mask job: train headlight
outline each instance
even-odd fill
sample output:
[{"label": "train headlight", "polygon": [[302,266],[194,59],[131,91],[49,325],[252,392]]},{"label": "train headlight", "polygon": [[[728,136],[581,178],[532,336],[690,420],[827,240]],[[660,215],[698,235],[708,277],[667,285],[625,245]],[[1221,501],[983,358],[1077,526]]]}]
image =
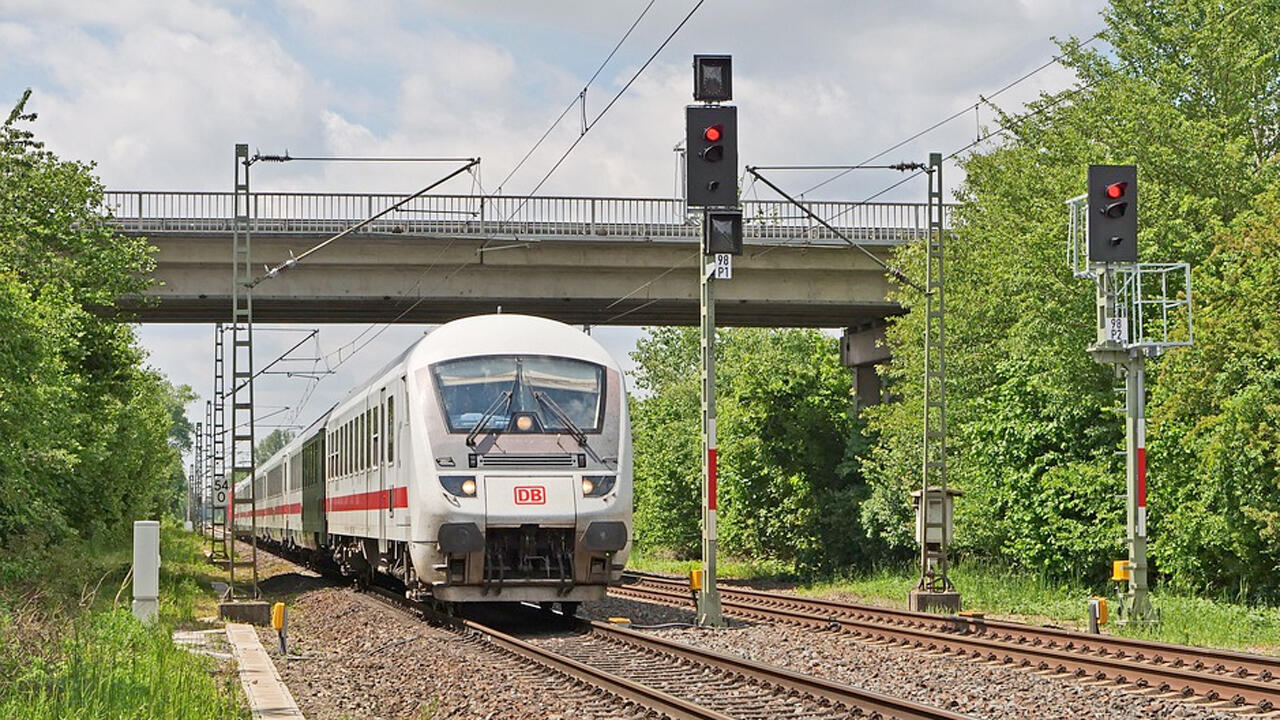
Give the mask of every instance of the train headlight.
[{"label": "train headlight", "polygon": [[581,484],[584,497],[600,497],[606,495],[613,490],[616,482],[616,475],[590,475],[588,476],[583,476]]},{"label": "train headlight", "polygon": [[477,490],[477,485],[474,476],[464,475],[440,475],[439,480],[444,489],[456,496],[465,497],[474,497]]}]

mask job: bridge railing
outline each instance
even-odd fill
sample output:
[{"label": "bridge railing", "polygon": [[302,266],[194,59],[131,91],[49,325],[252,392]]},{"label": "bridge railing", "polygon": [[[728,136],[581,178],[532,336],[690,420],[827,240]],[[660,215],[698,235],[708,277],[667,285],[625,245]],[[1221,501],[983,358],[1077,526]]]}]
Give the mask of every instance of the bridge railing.
[{"label": "bridge railing", "polygon": [[[367,226],[368,232],[482,237],[683,240],[693,239],[698,229],[697,216],[680,199],[544,196],[426,195],[415,199]],[[231,192],[130,191],[106,190],[104,199],[116,225],[125,231],[155,234],[231,232],[235,198]],[[309,234],[338,232],[402,201],[407,195],[368,193],[293,193],[269,192],[250,194],[251,229],[256,233]],[[922,236],[927,229],[927,209],[924,203],[868,203],[817,201],[808,206],[852,240],[874,244],[900,244]],[[784,201],[744,200],[744,235],[749,242],[786,244],[843,244],[840,238]]]}]

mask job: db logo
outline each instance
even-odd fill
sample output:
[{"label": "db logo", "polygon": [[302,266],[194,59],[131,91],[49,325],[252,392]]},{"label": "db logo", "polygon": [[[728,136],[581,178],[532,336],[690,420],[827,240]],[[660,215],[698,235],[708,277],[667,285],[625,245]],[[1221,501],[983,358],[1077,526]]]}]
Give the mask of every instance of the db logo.
[{"label": "db logo", "polygon": [[543,505],[546,501],[545,487],[541,486],[515,486],[514,491],[515,505]]}]

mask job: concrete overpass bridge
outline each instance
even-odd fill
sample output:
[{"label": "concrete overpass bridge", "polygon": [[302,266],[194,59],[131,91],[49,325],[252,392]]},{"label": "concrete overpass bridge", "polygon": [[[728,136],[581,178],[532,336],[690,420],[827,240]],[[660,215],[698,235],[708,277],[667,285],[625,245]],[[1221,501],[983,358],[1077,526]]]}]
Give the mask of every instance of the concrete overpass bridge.
[{"label": "concrete overpass bridge", "polygon": [[[541,314],[578,324],[696,324],[698,320],[698,214],[688,212],[679,199],[433,195],[418,199],[324,249],[293,270],[258,286],[254,293],[254,318],[266,322],[380,322],[433,323],[496,309]],[[745,254],[734,261],[733,280],[719,285],[718,323],[729,325],[847,327],[895,313],[897,307],[885,300],[889,285],[882,271],[861,253],[783,202],[745,201]],[[146,236],[158,247],[155,296],[160,303],[137,310],[142,322],[213,322],[230,318],[232,192],[108,191],[105,199],[123,233]],[[253,193],[252,198],[252,251],[255,264],[275,265],[406,197],[386,194]],[[927,225],[925,204],[817,202],[813,210],[885,260],[894,247],[921,238]]]},{"label": "concrete overpass bridge", "polygon": [[[496,310],[544,315],[574,324],[662,325],[699,323],[699,219],[679,199],[650,198],[448,195],[426,195],[326,247],[295,268],[254,289],[254,318],[262,322],[383,322],[434,323]],[[890,286],[882,270],[863,254],[783,201],[744,201],[745,254],[734,259],[733,280],[718,284],[717,323],[724,326],[841,327],[851,330],[844,342],[848,364],[865,367],[885,356],[873,343],[884,318],[900,310],[885,298]],[[233,192],[130,191],[109,190],[104,197],[121,232],[146,236],[158,248],[154,305],[136,308],[141,322],[213,322],[230,320]],[[258,193],[251,194],[252,253],[255,265],[275,265],[405,199],[405,195],[361,193]],[[928,224],[925,203],[813,202],[812,210],[887,262],[894,247],[923,238]]]}]

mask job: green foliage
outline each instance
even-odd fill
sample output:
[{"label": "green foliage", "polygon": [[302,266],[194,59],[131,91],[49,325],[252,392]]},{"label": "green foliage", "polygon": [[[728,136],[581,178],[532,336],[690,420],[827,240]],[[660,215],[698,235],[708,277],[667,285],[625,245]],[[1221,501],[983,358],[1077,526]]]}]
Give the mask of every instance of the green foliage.
[{"label": "green foliage", "polygon": [[[780,561],[806,572],[867,561],[881,545],[868,539],[857,520],[857,507],[865,493],[857,455],[866,443],[851,408],[850,375],[840,364],[835,339],[810,330],[735,329],[719,331],[717,344],[720,527],[720,546],[728,555]],[[652,328],[636,349],[636,386],[641,394],[632,404],[636,465],[636,544],[643,550],[667,549],[680,558],[695,555],[699,545],[701,468],[698,331],[690,328]]]},{"label": "green foliage", "polygon": [[[165,720],[243,717],[234,696],[210,676],[215,662],[174,646],[165,627],[145,626],[124,609],[90,615],[72,625],[72,631],[34,656],[27,656],[24,664],[0,680],[0,716],[17,720],[59,718],[67,720],[126,717],[141,720]],[[13,619],[0,617],[0,631]],[[0,648],[9,641],[0,639]]]},{"label": "green foliage", "polygon": [[275,428],[255,446],[255,459],[258,464],[262,464],[287,445],[296,436],[293,431],[281,428]]},{"label": "green foliage", "polygon": [[1280,564],[1280,369],[1280,189],[1279,185],[1257,197],[1252,210],[1240,217],[1220,238],[1214,254],[1196,270],[1194,281],[1200,299],[1195,346],[1166,358],[1160,383],[1152,392],[1152,455],[1166,460],[1161,473],[1160,542],[1152,549],[1161,566],[1180,586],[1188,589],[1233,588],[1242,596],[1261,594],[1280,597],[1276,572]]},{"label": "green foliage", "polygon": [[135,299],[149,285],[153,249],[143,240],[118,235],[107,225],[101,186],[86,164],[62,161],[44,149],[27,126],[36,116],[25,111],[28,91],[0,127],[0,328],[0,438],[0,546],[5,563],[22,564],[26,559],[13,551],[33,552],[75,536],[110,538],[126,536],[130,519],[154,517],[175,507],[181,496],[182,481],[179,451],[189,445],[190,426],[176,420],[193,396],[188,388],[174,388],[158,373],[145,367],[131,327],[114,317],[114,307],[121,298]]},{"label": "green foliage", "polygon": [[[1081,88],[1040,98],[1022,118],[1000,117],[1009,130],[1000,146],[968,156],[947,254],[947,324],[949,480],[967,493],[956,508],[959,551],[1055,577],[1101,577],[1111,559],[1123,556],[1123,398],[1112,387],[1119,382],[1084,352],[1093,339],[1094,304],[1092,283],[1074,280],[1063,256],[1068,223],[1063,201],[1082,192],[1089,163],[1137,163],[1141,182],[1141,248],[1144,261],[1187,261],[1197,268],[1197,347],[1149,365],[1152,554],[1159,569],[1190,586],[1280,592],[1275,550],[1274,345],[1275,311],[1275,295],[1262,291],[1270,270],[1240,270],[1270,253],[1246,239],[1232,256],[1221,252],[1233,223],[1275,179],[1280,138],[1274,96],[1280,80],[1280,58],[1274,51],[1280,8],[1274,4],[1115,0],[1105,13],[1104,41],[1087,50],[1065,41],[1065,63],[1079,73]],[[898,547],[910,546],[911,516],[906,494],[918,481],[923,304],[918,293],[905,288],[896,296],[909,311],[888,330],[894,357],[884,379],[904,401],[868,411],[869,429],[879,438],[866,467],[875,489],[860,510],[866,526]],[[1222,297],[1241,272],[1256,282],[1235,285],[1236,298],[1221,314],[1237,313],[1236,325],[1213,331]],[[907,247],[898,260],[915,277],[921,276],[921,247]],[[1275,209],[1260,208],[1257,227],[1275,226]]]}]

